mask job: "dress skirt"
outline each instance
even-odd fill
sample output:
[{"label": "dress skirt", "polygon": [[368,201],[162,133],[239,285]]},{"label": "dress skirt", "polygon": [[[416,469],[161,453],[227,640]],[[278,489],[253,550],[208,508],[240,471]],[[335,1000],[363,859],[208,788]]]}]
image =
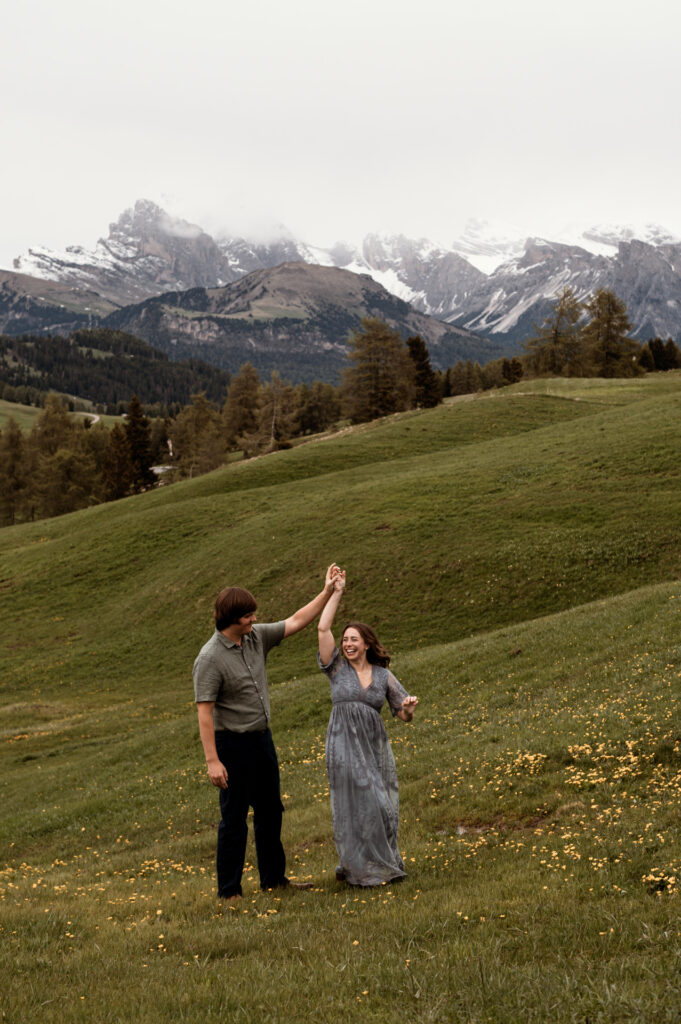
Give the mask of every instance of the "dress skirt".
[{"label": "dress skirt", "polygon": [[374,707],[362,700],[345,700],[333,705],[326,738],[326,756],[335,843],[339,859],[338,870],[351,885],[372,886],[400,879],[405,876],[404,865],[397,845],[399,806],[398,784],[395,761],[381,716]]}]

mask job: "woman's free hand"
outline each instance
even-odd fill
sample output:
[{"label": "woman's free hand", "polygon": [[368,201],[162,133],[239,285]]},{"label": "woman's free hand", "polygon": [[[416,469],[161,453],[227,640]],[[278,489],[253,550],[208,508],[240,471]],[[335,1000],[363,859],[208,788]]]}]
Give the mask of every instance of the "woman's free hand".
[{"label": "woman's free hand", "polygon": [[403,721],[411,721],[413,718],[415,709],[419,702],[416,696],[411,695],[411,696],[406,697],[401,706],[399,714]]}]

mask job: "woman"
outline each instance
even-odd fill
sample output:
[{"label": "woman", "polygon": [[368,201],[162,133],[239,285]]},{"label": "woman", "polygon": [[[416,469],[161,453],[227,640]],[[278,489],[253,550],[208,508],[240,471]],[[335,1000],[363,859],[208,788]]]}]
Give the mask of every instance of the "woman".
[{"label": "woman", "polygon": [[380,712],[386,697],[393,714],[407,722],[412,720],[418,699],[408,694],[387,667],[391,658],[370,627],[358,622],[349,622],[342,634],[340,654],[335,644],[331,628],[345,585],[345,571],[336,570],[333,591],[319,620],[319,665],[329,678],[333,705],[326,740],[326,754],[335,842],[339,858],[336,877],[353,885],[368,886],[401,880],[406,874],[397,843],[398,823],[398,788],[395,762]]}]

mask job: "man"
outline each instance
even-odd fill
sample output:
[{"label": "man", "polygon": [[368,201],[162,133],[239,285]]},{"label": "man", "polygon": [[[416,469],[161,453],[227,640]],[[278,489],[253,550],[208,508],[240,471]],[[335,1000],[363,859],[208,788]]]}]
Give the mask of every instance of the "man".
[{"label": "man", "polygon": [[239,587],[228,587],[220,592],[215,603],[215,632],[199,653],[194,664],[193,675],[200,734],[211,784],[220,788],[221,821],[218,828],[217,851],[218,896],[225,899],[240,897],[247,837],[247,818],[249,806],[253,806],[256,853],[262,890],[291,884],[285,874],[286,860],[280,836],[283,806],[281,802],[278,761],[269,726],[270,704],[265,663],[269,651],[283,640],[306,627],[319,615],[333,592],[338,567],[332,564],[327,571],[324,588],[313,600],[286,619],[276,623],[256,624],[257,604],[251,592]]}]

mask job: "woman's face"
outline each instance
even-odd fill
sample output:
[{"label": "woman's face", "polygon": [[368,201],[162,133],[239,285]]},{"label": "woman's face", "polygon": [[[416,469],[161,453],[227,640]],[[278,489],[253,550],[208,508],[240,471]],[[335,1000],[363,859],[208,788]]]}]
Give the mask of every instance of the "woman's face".
[{"label": "woman's face", "polygon": [[343,635],[342,642],[342,652],[348,661],[354,661],[362,658],[368,649],[368,645],[364,640],[360,632],[355,627],[349,627]]}]

